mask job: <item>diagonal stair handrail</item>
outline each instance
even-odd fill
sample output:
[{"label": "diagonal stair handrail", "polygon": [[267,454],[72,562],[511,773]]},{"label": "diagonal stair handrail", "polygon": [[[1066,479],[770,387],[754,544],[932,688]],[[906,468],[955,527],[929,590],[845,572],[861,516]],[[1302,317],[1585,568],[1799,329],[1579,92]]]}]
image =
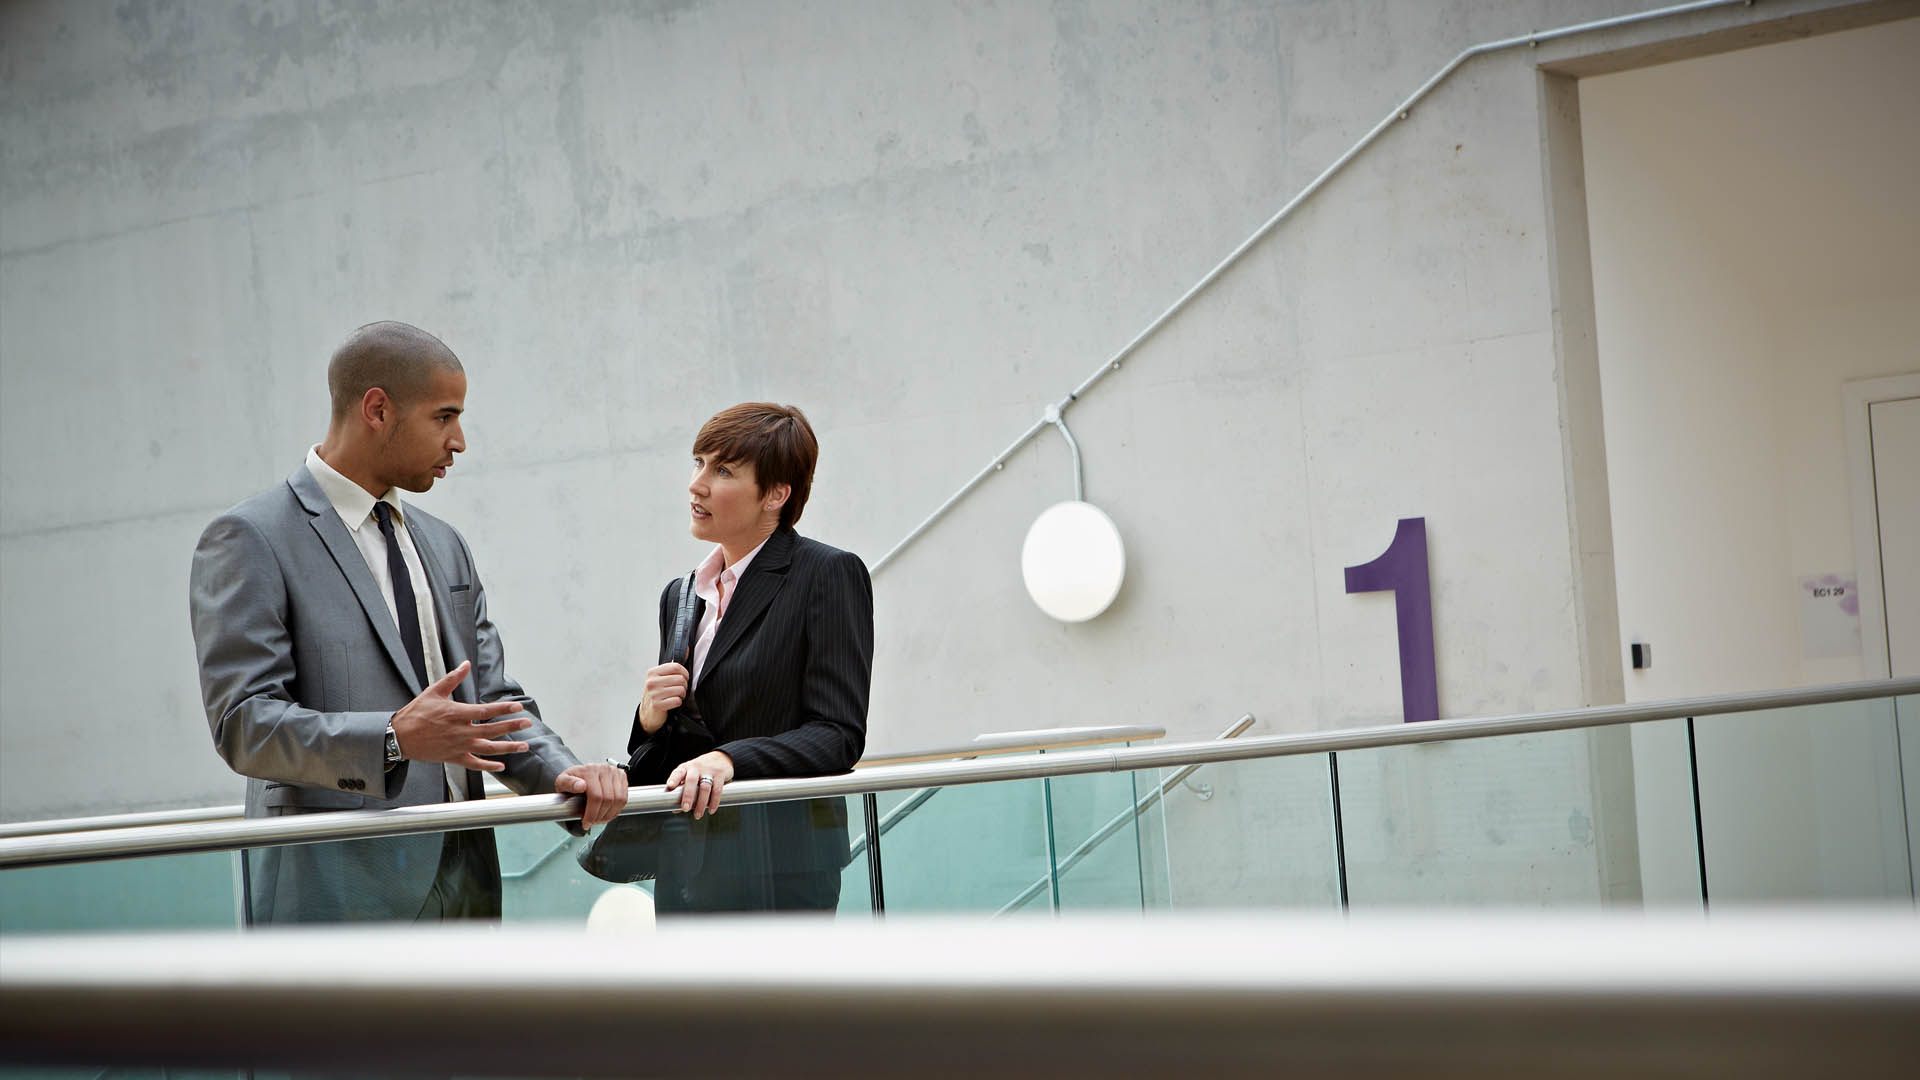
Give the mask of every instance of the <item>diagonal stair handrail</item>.
[{"label": "diagonal stair handrail", "polygon": [[[1202,767],[1202,762],[1180,768],[1153,788],[1130,808],[1115,816],[1060,861],[1050,874],[1041,877],[998,911],[995,915],[1006,915],[1023,907],[1087,858],[1093,851],[1158,802]],[[1245,714],[1217,737],[1223,740],[1236,738],[1250,728],[1254,721],[1253,714]]]}]

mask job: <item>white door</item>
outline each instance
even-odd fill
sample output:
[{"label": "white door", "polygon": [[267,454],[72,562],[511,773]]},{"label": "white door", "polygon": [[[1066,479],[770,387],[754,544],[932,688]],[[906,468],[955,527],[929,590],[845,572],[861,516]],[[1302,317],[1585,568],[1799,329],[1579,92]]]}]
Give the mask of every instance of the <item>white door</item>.
[{"label": "white door", "polygon": [[[1868,408],[1874,479],[1874,489],[1888,669],[1892,676],[1920,675],[1920,396],[1871,403]],[[1920,862],[1920,714],[1920,697],[1909,697],[1897,702],[1896,709],[1905,800],[1910,886],[1915,865]],[[1863,643],[1870,650],[1878,643]]]},{"label": "white door", "polygon": [[1920,675],[1920,395],[1899,400],[1873,402],[1868,406],[1880,564],[1887,659],[1893,677]]}]

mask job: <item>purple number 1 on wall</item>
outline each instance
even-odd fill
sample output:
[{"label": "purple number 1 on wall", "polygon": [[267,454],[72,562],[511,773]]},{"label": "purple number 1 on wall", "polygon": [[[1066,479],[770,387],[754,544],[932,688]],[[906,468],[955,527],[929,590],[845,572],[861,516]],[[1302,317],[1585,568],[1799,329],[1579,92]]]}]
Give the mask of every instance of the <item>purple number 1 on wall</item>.
[{"label": "purple number 1 on wall", "polygon": [[1399,519],[1396,535],[1387,550],[1369,563],[1344,569],[1346,593],[1392,591],[1395,595],[1398,647],[1404,720],[1410,722],[1438,719],[1437,687],[1426,534],[1424,518]]}]

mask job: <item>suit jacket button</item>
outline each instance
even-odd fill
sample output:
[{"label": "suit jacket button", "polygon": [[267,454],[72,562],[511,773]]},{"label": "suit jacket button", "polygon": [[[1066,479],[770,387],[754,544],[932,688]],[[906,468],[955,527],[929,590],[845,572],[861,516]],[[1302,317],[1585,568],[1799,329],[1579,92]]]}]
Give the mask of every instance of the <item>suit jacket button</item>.
[{"label": "suit jacket button", "polygon": [[337,781],[339,787],[344,790],[350,790],[351,783],[347,778],[342,778]]}]

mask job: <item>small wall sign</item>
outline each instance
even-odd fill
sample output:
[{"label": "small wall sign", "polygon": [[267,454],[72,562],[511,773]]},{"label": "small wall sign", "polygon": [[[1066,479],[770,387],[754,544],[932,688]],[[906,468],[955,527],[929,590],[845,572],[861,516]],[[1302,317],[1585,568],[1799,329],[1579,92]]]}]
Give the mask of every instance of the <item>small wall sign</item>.
[{"label": "small wall sign", "polygon": [[1862,651],[1857,584],[1854,573],[1849,572],[1806,576],[1799,579],[1803,653],[1806,658],[1841,658],[1860,655]]}]

